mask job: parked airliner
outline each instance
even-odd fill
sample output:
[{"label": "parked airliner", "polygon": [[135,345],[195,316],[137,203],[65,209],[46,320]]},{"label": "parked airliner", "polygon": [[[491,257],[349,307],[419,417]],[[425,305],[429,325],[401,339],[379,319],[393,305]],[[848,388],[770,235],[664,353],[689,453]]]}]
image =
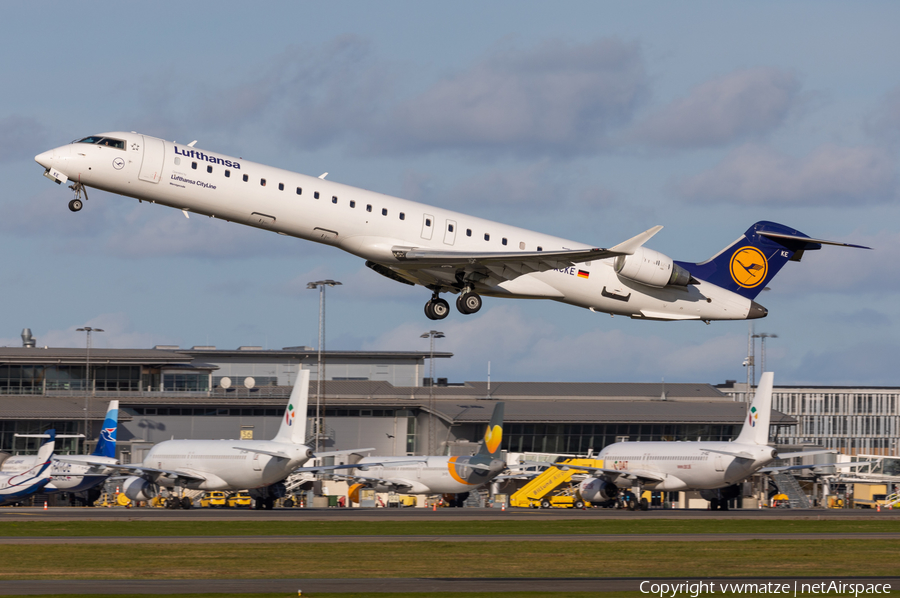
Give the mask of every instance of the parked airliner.
[{"label": "parked airliner", "polygon": [[[283,482],[290,473],[314,456],[313,450],[305,444],[309,380],[309,370],[301,370],[287,404],[278,432],[272,440],[172,440],[161,442],[152,447],[140,465],[117,465],[116,469],[134,473],[122,483],[121,490],[132,500],[145,501],[157,496],[160,486],[177,489],[220,490],[236,490],[249,489],[258,506],[272,509],[275,499],[284,495],[285,490]],[[184,496],[179,503],[182,508],[191,508],[191,500]],[[317,453],[318,457],[345,453],[341,451],[335,453]]]},{"label": "parked airliner", "polygon": [[[105,466],[117,464],[116,453],[116,437],[118,413],[118,400],[112,400],[109,404],[98,442],[93,453],[89,455],[55,455],[51,466],[52,486],[46,492],[81,492],[89,490],[106,480],[111,471]],[[42,461],[39,455],[15,455],[5,460],[0,467],[0,473],[21,473],[34,467]],[[45,437],[45,435],[16,434],[17,437],[27,437],[32,436]],[[57,439],[65,436],[57,434]]]},{"label": "parked airliner", "polygon": [[35,465],[24,471],[13,473],[0,473],[0,505],[18,502],[49,487],[51,480],[51,466],[53,453],[55,445],[55,430],[51,429],[41,436],[46,439],[39,449]]},{"label": "parked airliner", "polygon": [[367,457],[357,462],[355,472],[347,476],[381,492],[395,491],[410,494],[464,494],[489,482],[507,468],[500,454],[503,430],[504,403],[498,402],[495,406],[489,423],[479,444],[478,452],[473,456]]},{"label": "parked airliner", "polygon": [[[778,453],[775,448],[768,445],[772,398],[773,374],[765,371],[761,377],[758,388],[738,437],[732,442],[700,441],[674,442],[618,442],[603,448],[597,458],[603,460],[603,468],[574,466],[570,469],[594,472],[594,476],[583,480],[578,487],[578,492],[583,500],[593,503],[603,503],[616,498],[621,488],[625,489],[624,502],[629,510],[649,508],[646,499],[637,499],[644,489],[663,491],[714,490],[729,487],[760,471],[774,460],[813,455],[830,451],[813,451],[798,453]],[[712,509],[728,507],[726,501],[710,495]]]},{"label": "parked airliner", "polygon": [[762,221],[751,226],[738,240],[704,263],[678,262],[643,245],[663,227],[658,225],[608,249],[601,248],[325,180],[327,173],[316,178],[197,148],[133,132],[111,132],[87,137],[35,156],[47,177],[58,183],[70,182],[76,196],[68,203],[71,211],[81,211],[89,187],[179,209],[188,217],[190,212],[334,246],[364,259],[369,269],[403,284],[424,286],[433,292],[424,309],[428,319],[444,319],[451,310],[442,293],[457,294],[456,307],[463,314],[475,313],[483,306],[481,296],[554,300],[600,312],[649,320],[739,320],[766,317],[767,310],[753,300],[788,261],[799,261],[805,251],[820,249],[822,244],[858,246],[815,239],[784,225]]}]

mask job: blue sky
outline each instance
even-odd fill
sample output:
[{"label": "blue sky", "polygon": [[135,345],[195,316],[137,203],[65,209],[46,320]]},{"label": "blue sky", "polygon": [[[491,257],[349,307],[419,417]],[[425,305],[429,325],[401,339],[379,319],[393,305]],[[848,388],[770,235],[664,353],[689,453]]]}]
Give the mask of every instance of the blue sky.
[{"label": "blue sky", "polygon": [[757,300],[771,311],[755,330],[779,336],[767,342],[767,361],[779,384],[900,385],[898,319],[900,236],[897,163],[900,138],[900,5],[893,2],[622,3],[618,2],[330,2],[183,2],[129,3],[96,1],[87,4],[6,2],[0,31],[0,152],[3,303],[0,345],[19,346],[21,328],[31,327],[40,345],[82,347],[84,324],[107,330],[93,339],[97,347],[140,348],[158,344],[281,347],[316,343],[318,296],[305,282],[330,277],[344,283],[328,293],[328,348],[427,350],[420,334],[436,327],[447,335],[436,347],[456,354],[436,372],[455,381],[485,379],[490,360],[493,380],[718,382],[745,378],[748,323],[642,323],[548,302],[487,300],[479,315],[430,322],[421,310],[430,293],[386,280],[338,250],[209,219],[185,219],[181,212],[95,191],[78,215],[65,208],[72,192],[43,178],[33,155],[87,135],[108,130],[133,130],[309,174],[329,173],[330,179],[607,247],[659,223],[666,227],[648,245],[679,260],[700,261],[721,250],[758,219],[780,221],[812,236],[870,245],[874,251],[827,248],[786,267]]}]

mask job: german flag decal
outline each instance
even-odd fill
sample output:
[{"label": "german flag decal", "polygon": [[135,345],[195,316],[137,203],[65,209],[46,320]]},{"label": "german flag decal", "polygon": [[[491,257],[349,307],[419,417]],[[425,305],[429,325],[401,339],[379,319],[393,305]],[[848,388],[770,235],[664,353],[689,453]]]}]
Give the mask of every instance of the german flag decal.
[{"label": "german flag decal", "polygon": [[577,276],[581,278],[588,279],[589,277],[589,272],[584,270],[578,270]]}]

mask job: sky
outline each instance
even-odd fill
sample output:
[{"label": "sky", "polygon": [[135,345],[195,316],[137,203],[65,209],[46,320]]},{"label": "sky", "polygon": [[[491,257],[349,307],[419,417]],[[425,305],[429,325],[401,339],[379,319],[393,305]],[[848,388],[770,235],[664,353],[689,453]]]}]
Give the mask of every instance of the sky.
[{"label": "sky", "polygon": [[435,348],[455,355],[437,363],[436,375],[457,382],[487,379],[512,381],[745,382],[749,322],[645,322],[600,314],[552,302],[486,298],[479,314],[431,322],[422,310],[431,292],[388,281],[337,249],[215,220],[184,217],[179,211],[93,190],[79,214],[66,209],[73,192],[42,177],[34,155],[91,134],[119,130],[135,131],[262,163],[447,208],[607,248],[657,224],[666,226],[647,246],[679,260],[697,262],[712,256],[760,219],[783,223],[815,237],[871,246],[872,251],[827,247],[786,266],[756,300],[770,310],[753,331],[777,336],[766,341],[766,365],[778,384],[900,386],[900,315],[900,181],[897,176],[900,145],[900,4],[893,2],[503,2],[119,2],[6,2],[0,29],[0,236],[2,295],[0,346],[21,346],[21,329],[30,327],[40,346],[84,347],[83,325],[105,330],[93,337],[93,347],[146,348],[158,345],[277,348],[317,344],[318,294],[305,283],[329,277],[343,284],[326,292],[326,348],[338,350],[429,350],[420,334],[436,328],[446,335]]}]

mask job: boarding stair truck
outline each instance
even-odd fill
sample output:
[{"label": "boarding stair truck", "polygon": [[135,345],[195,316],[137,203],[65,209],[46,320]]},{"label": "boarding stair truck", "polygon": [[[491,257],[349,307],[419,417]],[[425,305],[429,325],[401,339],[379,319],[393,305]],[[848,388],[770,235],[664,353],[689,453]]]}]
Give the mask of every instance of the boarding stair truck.
[{"label": "boarding stair truck", "polygon": [[[574,475],[585,475],[584,471],[577,470],[578,465],[593,467],[603,467],[603,461],[590,458],[570,458],[548,468],[542,473],[531,480],[515,493],[510,496],[510,507],[550,508],[555,506],[562,507],[574,507],[580,502],[571,491],[567,496],[564,492],[554,501],[555,495],[560,495],[559,486],[570,487]],[[560,469],[556,465],[570,465],[565,471]],[[590,505],[578,504],[577,508]]]}]

